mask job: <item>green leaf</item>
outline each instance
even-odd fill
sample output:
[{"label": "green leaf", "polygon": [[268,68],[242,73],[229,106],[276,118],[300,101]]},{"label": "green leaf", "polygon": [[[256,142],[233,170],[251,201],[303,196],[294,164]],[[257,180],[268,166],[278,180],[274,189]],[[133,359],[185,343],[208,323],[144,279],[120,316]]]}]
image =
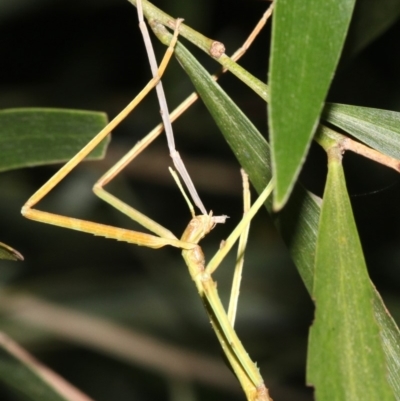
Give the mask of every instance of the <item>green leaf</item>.
[{"label": "green leaf", "polygon": [[311,140],[317,126],[325,98],[340,56],[353,9],[355,0],[312,0],[304,1],[278,0],[273,14],[272,45],[269,74],[270,101],[268,106],[273,168],[276,184],[274,203],[274,209],[278,210],[283,207],[288,198],[302,166]]},{"label": "green leaf", "polygon": [[[270,149],[268,144],[264,138],[254,126],[202,66],[179,42],[175,50],[175,55],[193,83],[207,107],[211,112],[222,132],[242,166],[248,174],[252,183],[260,194],[268,183],[271,175],[271,168],[269,155]],[[314,279],[314,263],[320,213],[320,202],[300,185],[295,185],[293,193],[284,209],[273,216],[282,236],[290,251],[293,259],[308,291],[312,295]],[[400,335],[399,330],[387,310],[375,288],[370,283],[373,295],[372,299],[375,316],[381,329],[381,337],[385,353],[388,378],[400,401],[400,346]],[[168,46],[171,35],[159,38]],[[270,213],[273,205],[267,201],[266,206]]]},{"label": "green leaf", "polygon": [[385,154],[400,160],[400,112],[356,106],[341,104],[332,104],[328,103],[324,109],[323,118],[332,124],[346,131],[353,136],[371,147]]},{"label": "green leaf", "polygon": [[16,250],[4,243],[0,242],[0,259],[16,261],[20,260],[24,260],[23,256]]},{"label": "green leaf", "polygon": [[[75,154],[107,124],[107,118],[105,113],[73,110],[30,108],[28,109],[8,109],[0,111],[0,171],[60,162],[68,160]],[[109,140],[104,140],[99,147],[94,150],[90,156],[91,159],[103,158]]]},{"label": "green leaf", "polygon": [[345,183],[339,148],[332,148],[329,153],[328,176],[324,194],[320,219],[315,263],[313,296],[316,304],[315,320],[310,331],[308,355],[308,382],[315,387],[316,400],[320,401],[345,400],[359,401],[394,400],[393,392],[388,383],[385,357],[380,336],[380,329],[374,313],[374,293],[367,271]]},{"label": "green leaf", "polygon": [[91,399],[72,386],[59,376],[42,365],[10,338],[4,334],[0,332],[0,375],[1,381],[27,397],[28,399],[38,401],[91,401]]}]

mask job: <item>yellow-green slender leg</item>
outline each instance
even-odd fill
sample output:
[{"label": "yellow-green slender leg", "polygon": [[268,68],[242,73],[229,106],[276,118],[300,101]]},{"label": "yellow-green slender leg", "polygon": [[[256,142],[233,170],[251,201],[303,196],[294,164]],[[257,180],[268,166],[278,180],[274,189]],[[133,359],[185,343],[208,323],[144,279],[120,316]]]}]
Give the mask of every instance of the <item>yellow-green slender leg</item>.
[{"label": "yellow-green slender leg", "polygon": [[265,202],[271,193],[274,187],[274,183],[272,179],[269,183],[253,204],[248,212],[244,216],[238,225],[230,235],[223,245],[218,251],[207,265],[206,272],[211,275],[215,271],[226,255],[230,250],[243,231],[246,226],[252,219],[259,209]]},{"label": "yellow-green slender leg", "polygon": [[[192,248],[191,244],[186,244],[179,240],[168,230],[164,229],[159,225],[137,212],[135,220],[139,222],[144,221],[144,226],[157,234],[166,237],[164,238],[111,226],[52,213],[45,212],[35,209],[34,206],[41,200],[61,181],[104,139],[108,136],[113,129],[125,118],[158,83],[173,53],[173,48],[169,47],[166,52],[157,76],[153,78],[131,102],[101,131],[80,151],[58,171],[40,188],[30,197],[23,207],[21,212],[27,218],[41,222],[109,238],[154,248],[158,248],[166,245],[170,245],[181,248]],[[112,169],[109,180],[117,174],[120,170],[116,169]],[[132,153],[134,158],[141,151],[140,148],[136,148]],[[149,144],[153,139],[148,136],[143,142]],[[177,39],[177,33],[171,44],[173,46]]]},{"label": "yellow-green slender leg", "polygon": [[[247,244],[250,226],[250,221],[244,228],[240,236],[239,240],[236,263],[234,273],[229,304],[228,309],[228,318],[231,325],[233,328],[235,321],[238,301],[244,261],[244,257],[246,245]],[[243,205],[244,213],[244,217],[249,210],[251,206],[251,197],[249,185],[249,181],[248,176],[242,168],[241,171],[243,187]]]}]

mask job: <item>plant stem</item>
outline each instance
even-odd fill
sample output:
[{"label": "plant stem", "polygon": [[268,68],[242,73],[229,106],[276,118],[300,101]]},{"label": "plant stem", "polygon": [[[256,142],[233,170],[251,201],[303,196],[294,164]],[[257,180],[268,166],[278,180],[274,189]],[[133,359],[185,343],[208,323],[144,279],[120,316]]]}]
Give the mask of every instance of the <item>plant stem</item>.
[{"label": "plant stem", "polygon": [[384,165],[395,170],[395,171],[400,172],[400,161],[373,149],[344,135],[337,132],[321,124],[320,124],[314,139],[327,151],[327,149],[332,142],[339,146],[342,152],[349,151],[359,154],[376,162]]},{"label": "plant stem", "polygon": [[[266,103],[269,99],[268,90],[268,86],[243,68],[224,53],[224,48],[223,43],[210,39],[186,25],[182,23],[180,26],[180,35],[182,36],[198,47],[223,66],[260,96]],[[162,11],[146,0],[143,0],[143,11],[146,18],[149,22],[154,20],[169,28],[175,29],[176,19]],[[136,0],[127,0],[135,6],[136,6]],[[215,49],[220,49],[216,53]]]}]

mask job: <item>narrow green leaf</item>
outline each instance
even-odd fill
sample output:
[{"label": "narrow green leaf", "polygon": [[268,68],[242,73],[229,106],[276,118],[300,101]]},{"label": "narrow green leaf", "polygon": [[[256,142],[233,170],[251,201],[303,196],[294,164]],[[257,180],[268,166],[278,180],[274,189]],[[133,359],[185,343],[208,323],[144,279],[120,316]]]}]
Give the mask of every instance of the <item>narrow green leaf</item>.
[{"label": "narrow green leaf", "polygon": [[311,140],[317,126],[324,101],[340,55],[348,28],[355,0],[311,0],[305,1],[277,0],[273,16],[272,44],[269,81],[270,88],[269,119],[273,168],[276,184],[274,203],[274,209],[278,210],[283,207],[288,198],[302,166]]},{"label": "narrow green leaf", "polygon": [[0,332],[0,380],[8,386],[12,388],[17,392],[24,395],[28,399],[35,401],[91,401],[91,399],[72,386],[59,376],[42,365],[11,339],[11,338]]},{"label": "narrow green leaf", "polygon": [[16,261],[20,260],[24,260],[23,256],[16,250],[4,243],[0,242],[0,259]]},{"label": "narrow green leaf", "polygon": [[[239,162],[248,174],[253,185],[260,194],[272,177],[269,144],[247,117],[216,82],[211,78],[209,74],[195,58],[189,53],[185,47],[178,43],[174,53],[194,85]],[[300,185],[296,185],[292,197],[289,201],[288,206],[276,216],[279,228],[284,239],[289,246],[307,287],[311,290],[312,286],[313,264],[319,212],[319,208],[314,198]],[[269,197],[266,203],[268,210],[272,213],[272,203]]]},{"label": "narrow green leaf", "polygon": [[[107,124],[107,118],[105,113],[73,110],[31,108],[27,109],[8,109],[0,111],[0,171],[46,164],[62,162],[69,159],[75,154]],[[92,152],[89,158],[94,159],[103,158],[109,140],[104,140],[101,145]]]},{"label": "narrow green leaf", "polygon": [[328,166],[328,176],[322,204],[316,253],[313,296],[316,304],[316,313],[315,320],[310,332],[308,356],[308,382],[315,387],[316,401],[346,400],[358,401],[394,400],[393,392],[388,383],[386,364],[379,327],[374,312],[373,304],[374,294],[365,263],[346,187],[341,160],[340,150],[333,148],[330,154]]},{"label": "narrow green leaf", "polygon": [[356,106],[341,104],[332,104],[328,103],[324,108],[323,118],[334,125],[344,130],[362,142],[379,151],[396,159],[400,159],[400,112]]},{"label": "narrow green leaf", "polygon": [[[217,110],[211,114],[218,119],[217,123],[240,163],[249,175],[251,182],[259,193],[268,185],[271,169],[269,154],[270,150],[268,143],[254,126],[202,66],[179,42],[175,50],[175,55],[195,86],[208,108]],[[314,276],[314,262],[320,212],[320,202],[300,185],[295,185],[293,193],[284,209],[273,216],[282,236],[290,251],[293,259],[308,291],[312,296]],[[373,304],[376,318],[381,328],[381,337],[385,352],[389,381],[396,393],[398,401],[400,399],[400,343],[400,332],[387,310],[375,288],[371,285],[373,293]],[[170,36],[160,38],[163,43],[169,45]],[[268,200],[266,206],[270,213],[273,205]],[[228,112],[220,109],[222,104],[227,108]],[[247,134],[242,136],[242,129]]]},{"label": "narrow green leaf", "polygon": [[[220,86],[211,78],[209,74],[204,68],[190,53],[182,44],[178,42],[175,48],[174,54],[189,77],[213,118],[228,142],[243,168],[246,170],[253,184],[261,191],[262,191],[271,179],[271,175],[269,155],[269,147],[266,141],[255,127],[246,116],[226,94]],[[172,36],[162,25],[152,26],[153,30],[157,36],[164,44],[168,45]],[[246,143],[247,150],[241,144]]]}]

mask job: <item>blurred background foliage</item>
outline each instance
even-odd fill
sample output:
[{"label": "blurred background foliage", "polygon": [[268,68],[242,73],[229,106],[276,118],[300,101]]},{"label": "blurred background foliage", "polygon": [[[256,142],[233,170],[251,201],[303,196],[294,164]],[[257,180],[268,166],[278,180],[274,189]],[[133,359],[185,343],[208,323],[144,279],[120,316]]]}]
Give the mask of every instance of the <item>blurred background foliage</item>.
[{"label": "blurred background foliage", "polygon": [[[71,337],[63,327],[74,323],[63,319],[65,307],[106,319],[183,351],[191,350],[213,358],[219,365],[219,348],[179,253],[176,249],[151,250],[23,220],[19,211],[24,202],[58,167],[52,166],[8,172],[0,175],[0,218],[1,240],[17,248],[26,257],[23,263],[1,261],[0,329],[19,342],[41,360],[96,400],[148,400],[243,399],[238,386],[230,386],[230,373],[221,366],[221,386],[183,378],[171,373],[179,360],[170,354],[164,370],[85,341]],[[150,78],[148,62],[137,23],[136,9],[124,0],[49,1],[3,0],[0,4],[0,33],[3,57],[0,67],[0,108],[55,107],[106,111],[111,118],[131,100]],[[304,387],[304,371],[308,328],[312,319],[312,304],[282,242],[264,210],[253,222],[248,249],[237,324],[239,334],[254,360],[258,363],[275,400],[312,400],[311,390]],[[400,319],[400,220],[398,210],[400,202],[400,179],[393,171],[348,154],[345,159],[346,178],[370,273],[395,318]],[[366,0],[360,2],[349,40],[329,96],[331,101],[400,111],[400,54],[399,43],[400,25],[395,12],[371,42],[367,35],[375,28],[360,17],[372,6]],[[240,218],[242,207],[239,167],[204,107],[199,102],[174,125],[177,146],[208,208],[231,217],[225,227],[218,227],[204,244],[207,254],[212,255]],[[159,122],[158,104],[153,92],[115,133],[105,161],[85,163],[40,205],[41,209],[130,228],[137,226],[93,196],[90,188],[108,166]],[[189,220],[189,213],[166,168],[170,164],[165,140],[162,136],[110,185],[113,192],[179,235]],[[187,24],[208,36],[224,42],[229,54],[239,46],[266,8],[265,2],[240,0],[164,1],[155,2],[157,6],[174,16],[184,17]],[[228,75],[222,79],[222,85],[260,130],[266,134],[266,105],[239,81]],[[191,84],[174,59],[163,80],[171,110],[192,91]],[[324,152],[313,146],[301,179],[310,190],[320,196],[326,172]],[[268,62],[265,56],[269,40],[268,26],[240,64],[264,81]],[[220,290],[227,296],[233,263],[233,256],[216,273]],[[17,303],[19,294],[28,294],[48,303],[55,314],[48,314],[49,324],[43,323],[40,305],[33,302]],[[19,393],[0,384],[0,400],[21,400]],[[193,52],[213,72],[217,67],[204,54]],[[111,331],[107,342],[118,345],[122,337]],[[155,43],[160,60],[166,48]],[[56,323],[57,310],[62,323]]]}]

